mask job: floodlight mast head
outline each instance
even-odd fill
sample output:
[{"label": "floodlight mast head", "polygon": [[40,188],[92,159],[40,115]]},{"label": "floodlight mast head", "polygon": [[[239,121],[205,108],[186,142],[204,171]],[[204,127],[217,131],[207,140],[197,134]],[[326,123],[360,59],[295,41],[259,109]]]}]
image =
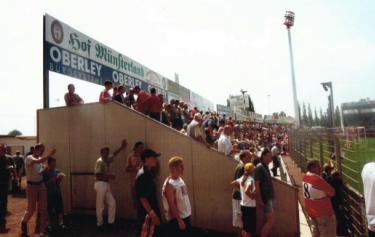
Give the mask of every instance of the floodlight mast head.
[{"label": "floodlight mast head", "polygon": [[295,16],[295,13],[291,11],[286,11],[285,16],[284,26],[285,24],[288,30],[289,29],[294,25]]},{"label": "floodlight mast head", "polygon": [[332,88],[332,83],[330,82],[325,82],[320,84],[322,85],[324,90],[327,91],[328,91],[329,88]]}]

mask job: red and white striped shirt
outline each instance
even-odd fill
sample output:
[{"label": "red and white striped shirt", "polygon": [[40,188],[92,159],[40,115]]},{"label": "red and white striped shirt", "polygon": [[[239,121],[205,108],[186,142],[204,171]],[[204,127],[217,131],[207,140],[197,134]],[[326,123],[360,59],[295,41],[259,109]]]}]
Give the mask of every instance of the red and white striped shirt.
[{"label": "red and white striped shirt", "polygon": [[307,214],[311,217],[332,216],[334,213],[331,202],[330,197],[334,196],[335,191],[323,178],[316,174],[307,171],[303,178],[302,186],[305,200],[305,206]]}]

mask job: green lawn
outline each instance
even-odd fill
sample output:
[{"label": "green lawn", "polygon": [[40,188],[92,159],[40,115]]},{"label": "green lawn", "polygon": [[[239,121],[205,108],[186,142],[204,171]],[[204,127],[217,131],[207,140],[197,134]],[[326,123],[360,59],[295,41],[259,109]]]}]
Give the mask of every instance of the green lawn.
[{"label": "green lawn", "polygon": [[344,147],[344,155],[345,159],[343,161],[343,169],[344,179],[353,187],[361,193],[363,192],[363,186],[361,178],[361,173],[363,166],[367,163],[371,161],[375,161],[375,138],[367,138],[367,144],[354,144],[352,148],[348,149]]},{"label": "green lawn", "polygon": [[[343,152],[344,158],[342,165],[343,175],[345,181],[351,186],[357,190],[361,193],[363,193],[363,186],[361,178],[361,172],[363,167],[366,163],[371,161],[375,161],[375,138],[367,138],[367,142],[362,144],[355,142],[350,145],[352,146],[345,146],[345,141],[342,141],[341,147]],[[320,159],[320,146],[319,142],[315,140],[310,148],[309,144],[305,147],[308,160],[309,159]],[[328,163],[330,160],[331,151],[330,153],[331,148],[327,141],[322,142],[323,158],[324,163]]]}]

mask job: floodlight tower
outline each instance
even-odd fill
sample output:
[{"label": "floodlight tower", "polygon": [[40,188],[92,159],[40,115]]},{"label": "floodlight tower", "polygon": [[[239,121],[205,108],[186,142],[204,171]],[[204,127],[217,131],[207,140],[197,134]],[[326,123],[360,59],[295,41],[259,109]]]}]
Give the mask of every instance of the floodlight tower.
[{"label": "floodlight tower", "polygon": [[330,127],[333,128],[334,128],[336,124],[335,125],[334,110],[334,106],[333,93],[332,82],[323,82],[321,84],[326,92],[329,90],[330,90],[330,95],[328,96],[329,106],[330,120]]},{"label": "floodlight tower", "polygon": [[291,11],[286,11],[284,24],[286,26],[288,34],[289,48],[290,57],[291,65],[292,87],[293,85],[293,96],[294,108],[295,124],[296,128],[298,128],[300,124],[299,117],[298,104],[296,86],[295,78],[294,63],[292,45],[290,28],[294,25],[295,13]]}]

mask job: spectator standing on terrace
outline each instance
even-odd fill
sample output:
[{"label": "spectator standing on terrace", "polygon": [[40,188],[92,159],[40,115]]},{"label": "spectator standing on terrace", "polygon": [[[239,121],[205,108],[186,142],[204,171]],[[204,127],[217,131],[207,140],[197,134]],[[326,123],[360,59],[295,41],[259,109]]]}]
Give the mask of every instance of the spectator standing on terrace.
[{"label": "spectator standing on terrace", "polygon": [[24,158],[17,149],[16,154],[13,158],[15,166],[16,176],[16,184],[15,182],[16,188],[15,192],[20,192],[21,190],[21,186],[22,176],[24,176],[25,169],[24,164]]},{"label": "spectator standing on terrace", "polygon": [[112,97],[109,92],[113,87],[113,83],[110,81],[105,81],[104,84],[105,89],[100,93],[99,100],[100,103],[105,104],[112,101]]},{"label": "spectator standing on terrace", "polygon": [[6,147],[4,144],[0,144],[0,234],[7,233],[9,229],[6,229],[6,221],[7,207],[7,203],[9,187],[9,183],[10,179],[11,171],[13,168],[9,163],[8,159],[6,156]]},{"label": "spectator standing on terrace", "polygon": [[183,174],[184,169],[183,158],[179,157],[172,157],[169,161],[170,176],[166,178],[162,190],[162,201],[165,213],[165,217],[168,222],[168,233],[170,237],[183,236],[190,237],[189,233],[191,224],[190,225],[191,207],[187,187],[184,181],[181,177]]},{"label": "spectator standing on terrace", "polygon": [[257,164],[254,176],[255,180],[255,184],[257,192],[256,199],[256,205],[260,208],[262,208],[265,214],[266,218],[266,223],[262,226],[261,233],[260,237],[267,237],[269,234],[274,223],[274,215],[273,213],[274,209],[273,204],[274,196],[274,192],[271,175],[268,166],[272,160],[272,155],[270,151],[265,147],[261,153],[260,161],[261,162]]},{"label": "spectator standing on terrace", "polygon": [[156,93],[156,89],[155,88],[151,88],[150,93],[151,91],[151,96],[147,98],[146,105],[147,107],[149,112],[149,116],[154,119],[158,121],[160,121],[160,116],[161,114],[163,101],[160,98]]},{"label": "spectator standing on terrace", "polygon": [[339,236],[349,236],[348,229],[348,224],[345,216],[344,205],[344,196],[343,192],[344,190],[345,184],[339,172],[338,171],[334,171],[331,176],[331,180],[328,183],[333,187],[335,191],[335,195],[331,198],[331,202],[333,207],[336,219],[337,224],[336,229],[336,235]]},{"label": "spectator standing on terrace", "polygon": [[223,132],[218,140],[218,151],[223,153],[226,155],[224,156],[229,156],[233,154],[233,147],[231,141],[231,137],[233,130],[231,126],[227,125],[226,125]]},{"label": "spectator standing on terrace", "polygon": [[336,222],[332,205],[330,198],[335,195],[335,191],[321,176],[321,169],[319,161],[313,160],[308,162],[307,167],[308,172],[304,175],[302,183],[304,196],[305,200],[305,205],[306,211],[308,215],[311,219],[313,235],[315,237],[329,237],[336,236]]},{"label": "spectator standing on terrace", "polygon": [[134,92],[133,89],[130,89],[127,94],[127,95],[124,100],[125,105],[129,107],[129,108],[133,108],[135,104]]},{"label": "spectator standing on terrace", "polygon": [[272,157],[272,161],[273,165],[272,170],[271,168],[274,177],[277,176],[277,170],[279,169],[280,165],[280,161],[279,154],[280,156],[280,151],[277,144],[273,144],[275,145],[271,148]]},{"label": "spectator standing on terrace", "polygon": [[63,218],[64,213],[62,195],[61,191],[60,184],[65,176],[65,174],[56,169],[56,159],[51,156],[48,160],[48,165],[42,172],[45,184],[47,188],[47,205],[48,215],[50,222],[51,229],[53,224],[53,220],[57,217],[59,227],[62,229],[68,228],[64,225]]},{"label": "spectator standing on terrace", "polygon": [[[238,187],[234,187],[233,190],[232,197],[233,223],[233,227],[242,229],[243,227],[241,209],[240,203],[241,201],[241,193]],[[244,165],[250,162],[251,162],[251,153],[248,151],[242,151],[239,156],[240,161],[235,170],[234,179],[234,181],[240,178],[244,173]]]},{"label": "spectator standing on terrace", "polygon": [[130,184],[131,194],[134,204],[135,207],[136,205],[135,184],[137,174],[139,170],[142,166],[141,157],[141,155],[144,150],[144,143],[139,141],[137,142],[136,142],[133,148],[133,153],[128,157],[126,171],[128,174]]},{"label": "spectator standing on terrace", "polygon": [[370,162],[365,165],[362,170],[361,174],[364,186],[364,196],[365,200],[366,212],[368,223],[368,225],[369,237],[375,237],[375,162]]},{"label": "spectator standing on terrace", "polygon": [[[147,149],[142,152],[141,159],[143,164],[142,168],[138,172],[135,184],[137,203],[137,211],[138,219],[141,225],[145,222],[146,214],[151,218],[153,225],[160,226],[160,217],[161,217],[156,194],[157,189],[156,187],[155,180],[157,173],[158,162],[157,158],[161,155],[150,149]],[[158,232],[157,227],[155,230],[156,234]]]},{"label": "spectator standing on terrace", "polygon": [[73,106],[81,104],[85,103],[84,102],[81,97],[77,94],[75,92],[75,86],[73,84],[69,84],[67,88],[68,88],[68,94],[67,92],[64,96],[64,99],[67,107],[68,106]]},{"label": "spectator standing on terrace", "polygon": [[255,166],[251,162],[244,165],[244,173],[241,177],[231,183],[239,188],[241,195],[241,200],[240,202],[242,218],[243,226],[242,237],[250,237],[256,233],[256,199],[255,201],[256,193],[254,179],[252,176],[255,170]]},{"label": "spectator standing on terrace", "polygon": [[126,103],[125,102],[125,99],[123,94],[125,93],[125,90],[123,86],[119,86],[117,89],[117,93],[115,94],[114,95],[113,100],[118,102],[122,104]]},{"label": "spectator standing on terrace", "polygon": [[101,157],[98,158],[95,165],[95,172],[94,170],[96,180],[94,186],[96,193],[96,209],[97,227],[101,230],[103,227],[103,213],[106,202],[108,206],[108,223],[112,228],[115,221],[116,211],[116,202],[112,194],[109,182],[115,179],[115,175],[110,172],[110,165],[114,160],[114,159],[121,151],[127,147],[127,141],[125,138],[122,142],[120,147],[111,155],[109,147],[104,147],[100,149],[100,153]]},{"label": "spectator standing on terrace", "polygon": [[43,154],[45,150],[45,146],[43,144],[39,144],[35,146],[33,154],[26,157],[25,162],[27,182],[27,209],[22,219],[21,226],[21,232],[23,237],[28,237],[27,225],[35,211],[36,205],[38,208],[38,212],[40,227],[41,232],[42,230],[41,236],[49,236],[46,232],[47,216],[47,197],[46,188],[43,182],[43,177],[41,173],[44,164],[57,150],[53,149],[44,157]]},{"label": "spectator standing on terrace", "polygon": [[203,143],[205,142],[203,138],[202,124],[203,120],[201,115],[200,113],[196,113],[194,116],[194,120],[188,125],[187,130],[187,134],[192,138],[198,141]]},{"label": "spectator standing on terrace", "polygon": [[141,90],[139,86],[135,86],[133,90],[135,95],[137,95],[137,99],[135,105],[136,110],[146,115],[148,114],[148,112],[146,102],[149,97],[149,95],[143,90]]}]

